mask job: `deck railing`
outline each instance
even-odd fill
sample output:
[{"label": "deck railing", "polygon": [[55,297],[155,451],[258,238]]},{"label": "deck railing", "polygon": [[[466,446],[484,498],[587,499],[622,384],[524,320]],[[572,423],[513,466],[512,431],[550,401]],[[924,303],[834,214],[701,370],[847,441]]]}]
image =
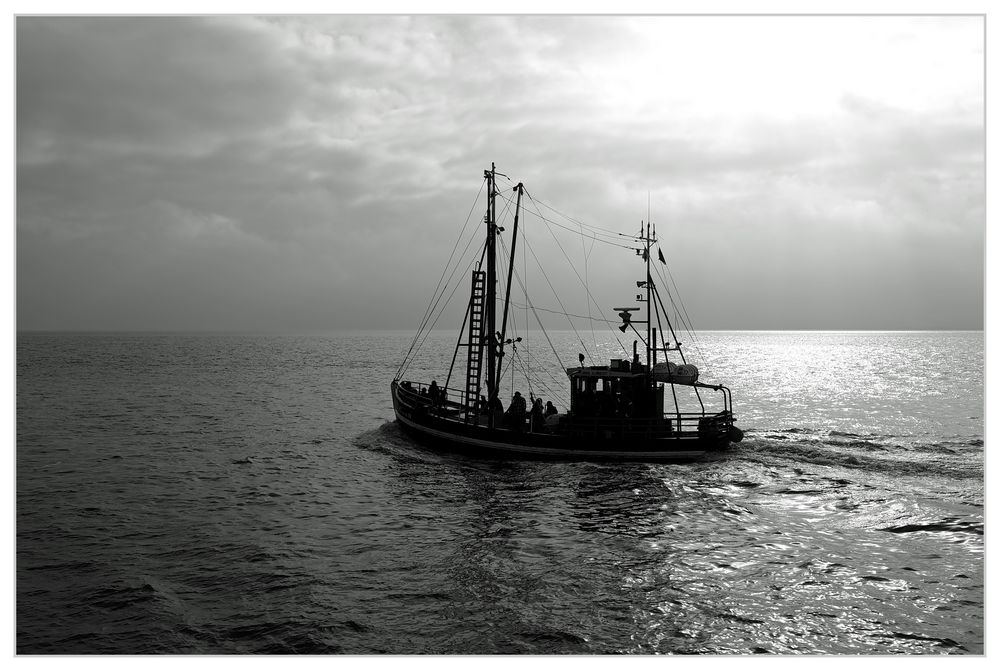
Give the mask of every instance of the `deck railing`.
[{"label": "deck railing", "polygon": [[[726,409],[721,412],[673,412],[659,418],[601,417],[581,417],[570,413],[561,416],[560,431],[582,436],[597,435],[608,437],[637,438],[676,434],[693,436],[700,433],[705,422],[715,422],[727,427],[732,425],[733,418],[727,402]],[[401,398],[412,404],[423,405],[439,416],[455,419],[461,418],[466,408],[466,392],[461,389],[439,387],[436,400],[430,396],[430,384],[400,381],[399,388]],[[525,413],[525,430],[528,430],[530,413]],[[473,412],[473,424],[481,416]],[[511,428],[505,424],[502,428]]]}]

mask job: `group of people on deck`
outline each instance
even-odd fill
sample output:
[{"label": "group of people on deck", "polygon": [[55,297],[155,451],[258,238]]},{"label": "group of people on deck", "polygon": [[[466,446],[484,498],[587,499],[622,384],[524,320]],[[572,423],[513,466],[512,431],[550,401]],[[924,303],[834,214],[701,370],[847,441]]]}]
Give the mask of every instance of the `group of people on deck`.
[{"label": "group of people on deck", "polygon": [[[526,400],[517,390],[513,396],[509,407],[505,411],[502,403],[497,396],[489,403],[484,395],[480,395],[476,408],[479,415],[494,414],[494,426],[507,428],[522,433],[526,427],[532,432],[545,432],[548,418],[558,415],[558,411],[551,400],[543,403],[542,398],[534,398],[529,412]],[[419,395],[428,399],[435,405],[446,401],[446,393],[434,379],[428,387],[419,389]],[[412,392],[413,388],[410,382],[403,382],[402,387]]]},{"label": "group of people on deck", "polygon": [[496,397],[489,403],[484,396],[480,396],[477,406],[480,415],[493,413],[495,426],[504,426],[520,433],[525,430],[526,418],[531,432],[544,432],[546,428],[546,419],[559,413],[551,400],[543,404],[542,398],[534,398],[530,412],[528,411],[526,400],[517,390],[513,396],[510,405],[505,412],[501,401]]},{"label": "group of people on deck", "polygon": [[[432,404],[436,405],[440,403],[444,403],[447,399],[447,395],[444,389],[440,388],[434,379],[428,387],[420,387],[419,391],[419,395],[430,400]],[[408,381],[401,382],[401,387],[413,393],[413,388],[412,383]]]}]

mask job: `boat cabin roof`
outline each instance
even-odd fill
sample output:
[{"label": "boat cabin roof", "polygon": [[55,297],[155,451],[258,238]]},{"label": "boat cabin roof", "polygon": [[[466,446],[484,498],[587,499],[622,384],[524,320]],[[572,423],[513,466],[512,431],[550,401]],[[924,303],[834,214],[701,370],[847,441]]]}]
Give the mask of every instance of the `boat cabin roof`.
[{"label": "boat cabin roof", "polygon": [[570,378],[586,377],[601,378],[612,378],[629,379],[642,378],[646,375],[645,371],[635,371],[615,369],[609,366],[591,366],[587,367],[568,368],[567,373]]}]

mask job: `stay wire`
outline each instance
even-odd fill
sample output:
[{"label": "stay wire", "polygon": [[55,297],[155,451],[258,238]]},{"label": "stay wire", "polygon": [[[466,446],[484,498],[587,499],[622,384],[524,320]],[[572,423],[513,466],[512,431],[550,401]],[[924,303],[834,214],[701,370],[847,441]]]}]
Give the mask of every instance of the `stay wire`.
[{"label": "stay wire", "polygon": [[[452,271],[444,285],[441,285],[441,279],[438,283],[438,288],[435,289],[436,300],[432,296],[432,304],[428,309],[408,352],[396,375],[397,379],[405,372],[412,360],[410,356],[411,352],[415,357],[430,333],[424,331],[430,318],[432,317],[446,290],[458,269],[462,267],[462,262],[459,260]],[[478,199],[482,192],[483,186],[481,186],[476,202],[467,217],[466,223],[456,242],[451,255],[443,273],[442,278],[447,271],[454,256],[454,250],[459,245],[467,227],[476,203],[478,203]],[[475,239],[475,236],[471,236],[459,259],[463,259],[472,243]],[[442,312],[447,305],[459,285],[452,289],[451,294],[445,304],[442,308]],[[441,314],[439,312],[430,328],[432,330],[440,318]],[[501,217],[505,215],[506,209],[501,212]],[[485,249],[485,241],[482,248]],[[439,288],[441,293],[437,294]]]},{"label": "stay wire", "polygon": [[[586,248],[586,242],[583,233],[583,224],[578,222],[580,229],[580,240],[583,251],[583,255],[585,268],[585,285],[589,287],[589,254]],[[592,318],[591,304],[589,300],[587,301],[588,315],[588,323],[590,327],[595,351],[598,349],[596,337],[596,333],[594,329],[594,324]]]},{"label": "stay wire", "polygon": [[597,233],[612,236],[617,236],[633,238],[635,236],[630,236],[613,230],[595,226],[591,224],[586,224],[560,211],[541,200],[533,199],[536,202],[552,212],[574,223],[583,228],[587,228]]},{"label": "stay wire", "polygon": [[[664,264],[670,283],[668,284],[667,280],[661,273],[659,268],[654,265],[654,268],[665,290],[677,316],[679,321],[691,338],[699,357],[702,362],[706,361],[705,355],[700,345],[700,340],[688,315],[679,291],[670,272],[669,267]],[[674,294],[677,294],[677,299],[680,303],[680,309],[674,299]],[[673,285],[673,292],[670,291],[670,285]]]},{"label": "stay wire", "polygon": [[[534,309],[545,312],[562,316],[575,318],[583,320],[591,319],[591,317],[582,315],[538,307],[535,307]],[[616,324],[619,320],[610,320],[593,318],[593,321],[599,323],[603,323],[607,325]],[[515,307],[527,309],[527,304],[512,303]]]},{"label": "stay wire", "polygon": [[[527,336],[530,332],[525,321],[525,335],[524,339],[525,345],[518,349],[513,349],[513,352],[517,355],[522,367],[522,373],[528,381],[530,387],[532,381],[540,388],[544,388],[550,395],[555,396],[562,402],[562,398],[552,392],[551,388],[544,384],[541,378],[537,375],[529,375],[527,371],[531,370],[530,360],[531,356],[531,349],[529,345]],[[547,368],[543,368],[542,370],[554,384],[557,389],[560,385],[560,378],[557,378],[553,372]],[[514,314],[512,312],[513,334],[516,337],[519,333],[516,321],[513,320]],[[519,282],[523,287],[527,284],[518,276]],[[512,303],[513,305],[518,306],[518,304]]]},{"label": "stay wire", "polygon": [[[430,327],[426,331],[420,344],[417,348],[417,352],[422,347],[427,338],[434,329],[439,320],[444,313],[445,309],[458,289],[461,285],[461,283],[455,283],[453,288],[441,310],[437,312],[437,315]],[[466,268],[471,269],[475,263],[473,259]]]},{"label": "stay wire", "polygon": [[[563,399],[560,394],[554,392],[537,373],[532,371],[525,354],[525,348],[530,358],[530,347],[517,348],[516,344],[512,344],[511,358],[505,370],[518,370],[528,386],[529,396],[534,398],[534,388],[536,387],[562,403]],[[512,313],[512,337],[518,336],[520,332],[516,320]],[[559,381],[552,372],[546,368],[543,372],[559,387]]]},{"label": "stay wire", "polygon": [[[405,370],[407,362],[422,331],[426,324],[432,310],[432,306],[435,302],[435,297],[441,288],[441,283],[447,272],[456,251],[463,237],[478,203],[483,190],[487,181],[484,179],[479,190],[461,231],[452,249],[448,259],[439,279],[417,331],[403,360],[396,372],[396,380],[400,377]],[[466,250],[471,242],[467,243]],[[465,250],[462,251],[464,256]]]},{"label": "stay wire", "polygon": [[[539,327],[559,365],[561,370],[567,370],[560,357],[557,350],[551,340],[546,329],[541,321],[527,292],[524,292],[527,307],[529,307]],[[524,291],[525,287],[520,276],[515,270],[514,276]],[[537,258],[529,247],[526,245],[525,246],[531,252],[537,263]],[[539,263],[539,267],[542,271],[543,276],[549,281]],[[558,386],[558,381],[553,377],[554,381]],[[556,294],[554,288],[552,293]],[[550,281],[549,283],[550,288],[552,288]],[[556,293],[557,302],[559,300]]]},{"label": "stay wire", "polygon": [[[556,243],[562,253],[564,257],[576,276],[578,280],[584,288],[589,300],[592,301],[595,306],[603,319],[607,321],[607,317],[604,313],[600,306],[590,291],[589,286],[583,280],[580,276],[575,266],[569,258],[569,257],[565,250],[554,233],[552,233],[551,229],[548,229],[551,236]],[[624,345],[621,341],[619,337],[612,332],[613,337],[616,339],[623,351],[628,351]],[[536,212],[541,219],[545,222],[548,228],[548,221],[537,212],[537,205],[536,207]],[[535,201],[529,194],[529,198],[534,205]],[[560,300],[560,307],[564,307]],[[631,250],[631,247],[624,247],[627,249]],[[586,356],[590,357],[589,352]],[[576,231],[571,231],[575,234],[576,234]],[[574,328],[574,332],[576,332],[575,325]],[[577,333],[578,339],[580,335]],[[585,352],[586,348],[584,344]],[[536,259],[537,262],[537,256]],[[544,275],[544,269],[543,272]],[[589,302],[588,305],[589,308]]]},{"label": "stay wire", "polygon": [[[437,307],[444,295],[444,291],[450,283],[455,274],[462,266],[460,261],[453,270],[436,301],[430,314],[433,315],[436,310],[437,315],[430,327],[425,329],[423,325],[418,333],[419,343],[414,343],[410,348],[413,353],[413,358],[408,354],[404,364],[397,373],[397,378],[405,373],[411,363],[424,344],[449,303],[456,290],[461,286],[461,282],[456,282],[444,305],[437,311]],[[464,259],[472,242],[476,238],[472,237],[469,241],[462,253],[460,259]],[[475,264],[475,254],[465,269],[470,270]],[[482,246],[485,247],[485,240]]]},{"label": "stay wire", "polygon": [[[590,228],[590,238],[596,242],[631,250],[635,248],[628,244],[622,244],[618,238],[626,238],[634,242],[640,242],[639,238],[635,236],[617,232],[607,231],[604,229],[595,229],[554,210],[553,211],[568,219],[579,226],[586,228]],[[524,193],[532,202],[535,206],[535,211],[533,214],[545,222],[574,234],[578,236],[579,232],[575,229],[548,218],[542,214],[538,208],[538,204],[545,204],[536,200],[525,188]],[[604,239],[597,236],[607,236],[612,239]]]},{"label": "stay wire", "polygon": [[[565,313],[566,309],[552,283],[531,246],[525,245],[525,249],[530,252],[543,277],[546,281],[556,300]],[[591,355],[578,331],[572,321],[568,319],[567,321],[570,325],[578,341],[589,359]],[[529,305],[534,309],[529,297],[525,296]],[[543,331],[545,332],[540,320],[535,312],[536,319],[539,319],[539,324]],[[518,278],[519,283],[521,278]]]}]

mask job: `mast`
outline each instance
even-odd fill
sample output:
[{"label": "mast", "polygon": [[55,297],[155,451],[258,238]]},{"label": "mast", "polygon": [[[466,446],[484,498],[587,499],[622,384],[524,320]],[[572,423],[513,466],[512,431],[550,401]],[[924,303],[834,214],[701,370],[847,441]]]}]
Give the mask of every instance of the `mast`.
[{"label": "mast", "polygon": [[[491,169],[484,172],[488,188],[488,195],[486,219],[487,239],[486,243],[487,261],[486,296],[485,308],[486,316],[485,332],[483,336],[487,350],[487,393],[490,403],[496,397],[498,389],[496,377],[496,349],[495,345],[496,321],[496,274],[495,270],[496,256],[496,237],[495,204],[496,191],[495,182],[495,163],[491,163]],[[493,427],[493,412],[489,411],[489,427]]]},{"label": "mast", "polygon": [[523,188],[523,184],[519,182],[516,187],[517,193],[517,198],[515,209],[509,267],[504,300],[502,323],[499,339],[495,379],[499,381],[501,373],[502,363],[506,333],[507,320],[509,309],[512,278],[514,268],[520,205]]},{"label": "mast", "polygon": [[645,245],[644,254],[646,265],[646,305],[647,309],[646,322],[646,362],[647,370],[652,371],[651,349],[655,345],[652,341],[651,326],[652,317],[650,304],[651,294],[651,286],[652,282],[650,268],[650,232],[651,224],[647,220],[645,234]]}]

